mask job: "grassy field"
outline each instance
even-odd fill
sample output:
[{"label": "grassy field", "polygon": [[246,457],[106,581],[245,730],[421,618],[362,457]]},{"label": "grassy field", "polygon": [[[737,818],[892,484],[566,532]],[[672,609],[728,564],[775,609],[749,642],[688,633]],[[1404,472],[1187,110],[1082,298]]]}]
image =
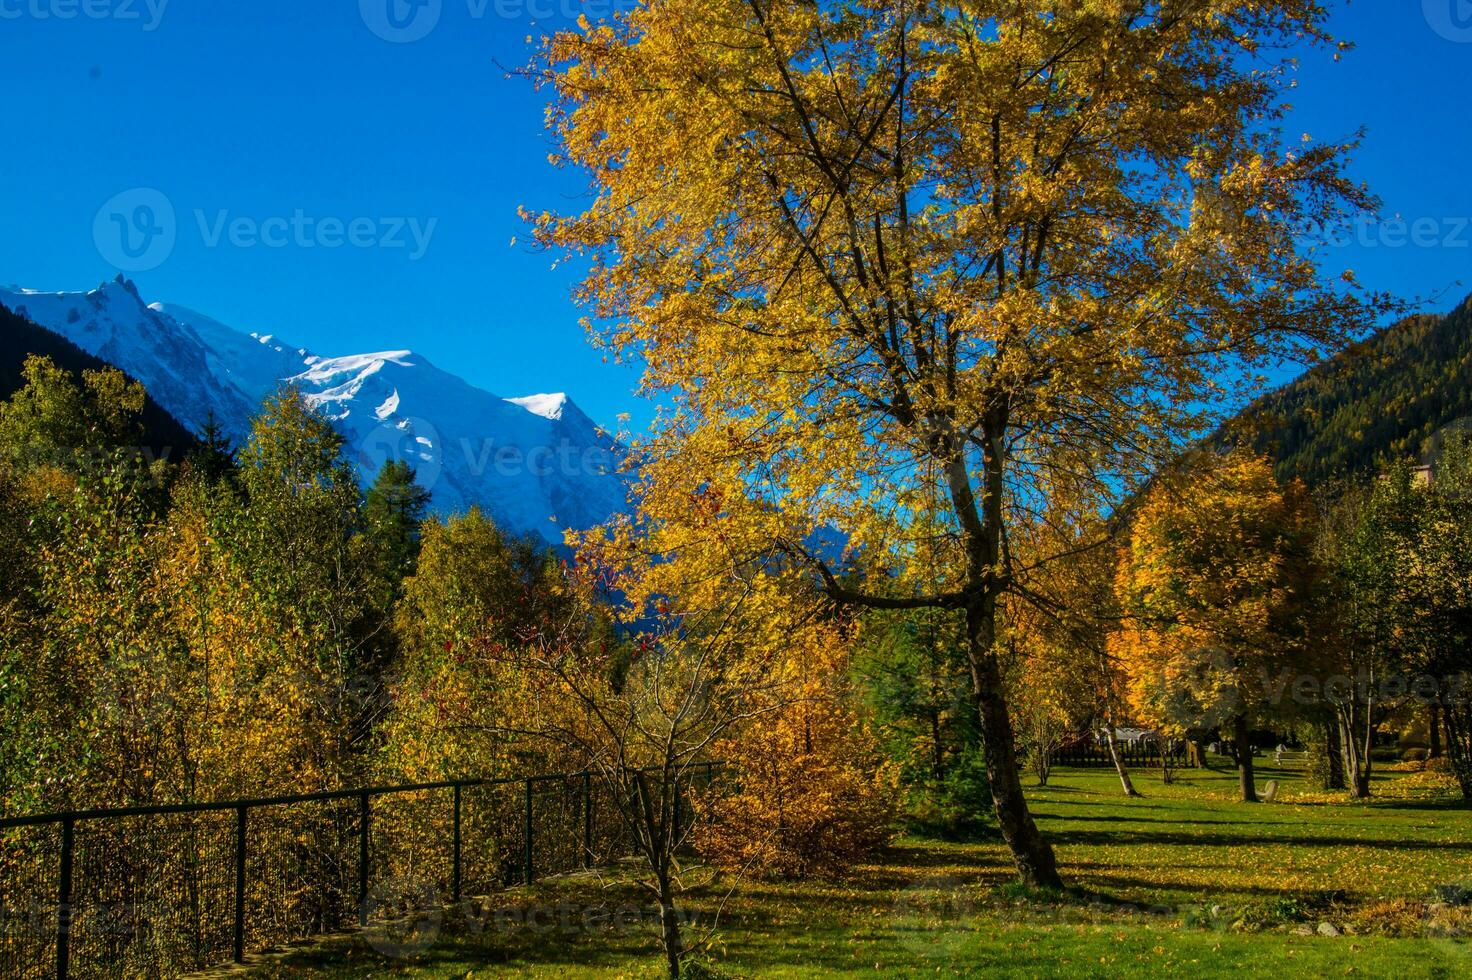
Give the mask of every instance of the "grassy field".
[{"label": "grassy field", "polygon": [[[1175,976],[1360,975],[1404,978],[1472,976],[1472,909],[1439,904],[1438,887],[1472,882],[1472,811],[1455,803],[1445,782],[1425,774],[1381,774],[1372,804],[1333,802],[1306,792],[1296,771],[1267,768],[1262,778],[1282,780],[1278,803],[1252,806],[1231,802],[1236,778],[1232,772],[1185,772],[1169,787],[1154,774],[1136,774],[1145,799],[1124,800],[1111,773],[1061,769],[1048,787],[1031,791],[1037,820],[1055,844],[1071,890],[1060,895],[1032,894],[1013,885],[1007,857],[999,843],[958,844],[908,839],[836,881],[779,883],[717,879],[696,887],[687,901],[694,934],[712,936],[703,961],[729,976],[822,977],[862,972],[896,976]],[[625,876],[617,872],[567,878],[505,893],[467,919],[452,914],[413,942],[380,934],[334,941],[255,968],[254,976],[272,978],[658,977],[657,944],[641,897]]]}]

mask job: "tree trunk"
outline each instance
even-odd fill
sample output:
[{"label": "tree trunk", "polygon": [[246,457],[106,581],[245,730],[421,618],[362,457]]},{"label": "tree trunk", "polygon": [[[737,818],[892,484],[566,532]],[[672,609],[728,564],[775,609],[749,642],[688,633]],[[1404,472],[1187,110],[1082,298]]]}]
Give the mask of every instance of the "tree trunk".
[{"label": "tree trunk", "polygon": [[661,923],[661,934],[669,977],[673,980],[678,980],[681,970],[681,964],[684,954],[683,942],[680,924],[668,875],[664,873],[658,880]]},{"label": "tree trunk", "polygon": [[1337,718],[1331,718],[1323,724],[1325,739],[1325,750],[1327,757],[1328,769],[1326,790],[1342,790],[1346,788],[1344,759]]},{"label": "tree trunk", "polygon": [[1351,798],[1362,799],[1368,795],[1369,780],[1368,767],[1368,760],[1362,752],[1361,744],[1357,736],[1360,717],[1357,702],[1351,700],[1348,705],[1341,708],[1339,714],[1339,734],[1343,751],[1345,784]]},{"label": "tree trunk", "polygon": [[1375,728],[1374,713],[1372,705],[1366,704],[1363,722],[1364,727],[1363,746],[1361,762],[1354,789],[1355,798],[1364,799],[1370,797],[1370,782],[1373,764],[1373,737]]},{"label": "tree trunk", "polygon": [[1211,768],[1206,750],[1200,738],[1189,737],[1187,741],[1189,754],[1195,765],[1203,769],[1211,770]]},{"label": "tree trunk", "polygon": [[1354,737],[1353,716],[1351,712],[1341,709],[1336,722],[1336,726],[1342,753],[1345,788],[1353,794],[1354,788],[1358,785],[1360,768],[1357,743]]},{"label": "tree trunk", "polygon": [[1370,789],[1371,770],[1368,758],[1366,758],[1356,775],[1352,796],[1356,799],[1367,799],[1371,796]]},{"label": "tree trunk", "polygon": [[1049,733],[1044,726],[1040,726],[1034,744],[1033,768],[1040,787],[1046,787],[1050,778],[1053,755],[1053,744]]},{"label": "tree trunk", "polygon": [[944,749],[942,738],[939,712],[930,712],[931,729],[932,761],[932,777],[937,784],[943,779],[945,770]]},{"label": "tree trunk", "polygon": [[[685,951],[678,911],[675,903],[671,872],[678,841],[676,836],[674,808],[678,806],[678,791],[677,776],[667,776],[660,782],[660,796],[656,799],[651,791],[645,772],[636,770],[627,786],[629,797],[625,810],[629,819],[628,825],[643,856],[652,878],[660,912],[660,931],[669,978],[678,980]],[[666,773],[675,767],[666,765]]]},{"label": "tree trunk", "polygon": [[1443,753],[1442,744],[1440,714],[1439,706],[1434,700],[1428,703],[1429,741],[1429,758],[1433,759],[1441,757]]},{"label": "tree trunk", "polygon": [[1165,785],[1172,785],[1175,777],[1172,757],[1168,741],[1162,740],[1159,745],[1162,780]]},{"label": "tree trunk", "polygon": [[1467,709],[1465,701],[1447,703],[1441,708],[1445,726],[1447,754],[1465,800],[1472,801],[1472,712]]},{"label": "tree trunk", "polygon": [[1247,718],[1245,714],[1239,714],[1234,720],[1234,748],[1238,765],[1241,796],[1243,802],[1255,803],[1259,802],[1255,788],[1252,751]]},{"label": "tree trunk", "polygon": [[996,598],[989,596],[967,609],[968,656],[988,775],[1000,830],[1013,855],[1020,880],[1031,886],[1062,888],[1053,850],[1039,832],[1028,808],[1021,784],[1014,734],[1004,694],[995,650]]},{"label": "tree trunk", "polygon": [[1106,716],[1106,736],[1111,759],[1121,784],[1125,797],[1137,797],[1141,795],[1135,788],[1119,754],[1115,739],[1116,730],[1111,714]]}]

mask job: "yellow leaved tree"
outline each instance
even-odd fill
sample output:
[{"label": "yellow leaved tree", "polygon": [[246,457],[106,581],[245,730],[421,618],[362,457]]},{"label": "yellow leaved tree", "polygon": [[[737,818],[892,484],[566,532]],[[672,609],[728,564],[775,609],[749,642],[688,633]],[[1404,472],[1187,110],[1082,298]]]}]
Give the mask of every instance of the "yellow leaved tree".
[{"label": "yellow leaved tree", "polygon": [[[1009,538],[1040,510],[1100,514],[1252,382],[1252,368],[1341,343],[1376,302],[1347,283],[1329,287],[1301,237],[1304,226],[1333,230],[1374,202],[1342,174],[1348,144],[1284,144],[1274,127],[1292,81],[1291,45],[1329,44],[1324,6],[1310,0],[1167,0],[1161,3],[1042,0],[858,4],[785,0],[663,0],[552,35],[528,71],[554,93],[547,121],[561,148],[555,160],[591,177],[583,210],[533,216],[538,242],[589,262],[580,295],[614,355],[643,361],[645,387],[667,406],[640,452],[648,551],[705,550],[711,576],[730,574],[730,548],[789,562],[841,604],[890,609],[945,608],[964,614],[967,667],[1000,828],[1024,881],[1060,885],[1054,857],[1024,802],[997,644],[999,607],[1048,555],[1016,561]],[[659,525],[709,505],[725,519],[661,539]]]}]

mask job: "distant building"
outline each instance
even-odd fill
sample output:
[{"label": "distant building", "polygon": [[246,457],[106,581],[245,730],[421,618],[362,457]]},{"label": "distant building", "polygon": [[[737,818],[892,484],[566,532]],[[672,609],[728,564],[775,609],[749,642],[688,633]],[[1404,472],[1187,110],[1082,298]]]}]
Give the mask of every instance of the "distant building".
[{"label": "distant building", "polygon": [[1415,485],[1424,487],[1432,485],[1435,481],[1435,474],[1447,441],[1451,439],[1472,440],[1472,417],[1462,417],[1443,426],[1428,439],[1422,465],[1412,469],[1412,477]]}]

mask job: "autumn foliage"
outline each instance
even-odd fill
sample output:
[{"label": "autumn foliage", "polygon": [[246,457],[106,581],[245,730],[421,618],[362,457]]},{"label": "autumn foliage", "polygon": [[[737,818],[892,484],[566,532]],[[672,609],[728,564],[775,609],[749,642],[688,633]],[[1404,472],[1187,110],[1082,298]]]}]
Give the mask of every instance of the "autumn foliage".
[{"label": "autumn foliage", "polygon": [[[1132,708],[1141,719],[1169,734],[1225,730],[1242,746],[1249,721],[1271,708],[1272,681],[1282,667],[1301,662],[1308,645],[1319,573],[1313,554],[1315,511],[1302,485],[1279,486],[1268,461],[1241,451],[1222,456],[1203,454],[1190,459],[1155,485],[1135,516],[1118,571],[1117,590],[1127,625],[1113,637],[1113,654],[1126,667]],[[1250,766],[1244,769],[1244,795],[1251,797]]]},{"label": "autumn foliage", "polygon": [[777,695],[783,703],[716,747],[724,764],[723,777],[736,791],[711,797],[704,812],[708,822],[699,839],[699,847],[716,863],[731,870],[790,877],[839,869],[888,842],[893,833],[898,795],[897,767],[884,759],[848,676],[851,644],[839,629],[828,627],[810,631],[791,646],[780,668],[788,677]]},{"label": "autumn foliage", "polygon": [[589,181],[578,205],[530,215],[538,244],[587,265],[578,291],[603,346],[642,365],[644,387],[668,405],[640,450],[649,513],[673,517],[705,486],[721,494],[730,538],[791,561],[834,600],[852,608],[950,610],[962,614],[969,693],[1000,829],[1026,882],[1060,886],[1055,858],[1026,809],[1002,664],[1002,609],[1050,555],[1020,561],[1011,546],[1043,512],[1083,522],[1111,510],[1184,442],[1213,428],[1219,407],[1254,387],[1257,369],[1342,344],[1380,304],[1303,245],[1304,226],[1337,228],[1374,207],[1371,195],[1345,175],[1350,142],[1290,142],[1277,131],[1293,70],[1284,46],[1330,44],[1323,5],[1297,0],[1160,3],[869,4],[671,0],[551,34],[528,70],[553,96],[548,115],[558,161]]}]

